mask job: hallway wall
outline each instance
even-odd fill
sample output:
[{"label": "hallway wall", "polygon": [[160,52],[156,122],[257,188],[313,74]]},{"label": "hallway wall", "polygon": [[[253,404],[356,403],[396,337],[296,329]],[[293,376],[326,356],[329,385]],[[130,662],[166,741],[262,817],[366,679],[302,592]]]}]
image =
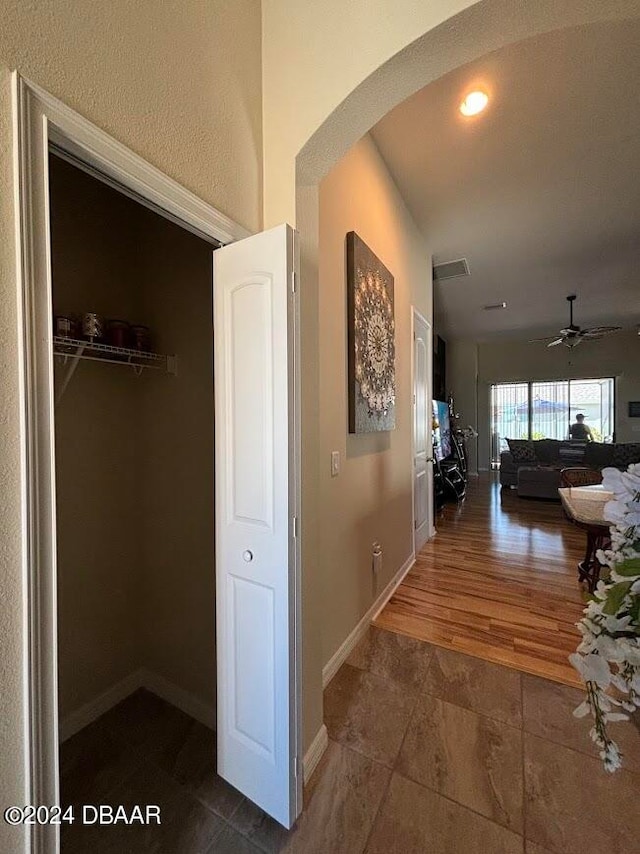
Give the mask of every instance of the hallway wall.
[{"label": "hallway wall", "polygon": [[[335,167],[320,186],[320,289],[319,293],[320,391],[318,404],[320,440],[319,521],[319,567],[323,588],[321,608],[322,660],[325,665],[413,551],[412,472],[411,304],[430,320],[432,313],[431,257],[372,139],[366,135]],[[394,431],[355,435],[348,434],[347,385],[347,350],[346,233],[354,229],[394,276],[396,339],[396,427]],[[371,545],[375,539],[383,546],[383,570],[377,578],[371,571]],[[336,478],[331,476],[330,461],[332,449],[341,452],[341,472]]]}]

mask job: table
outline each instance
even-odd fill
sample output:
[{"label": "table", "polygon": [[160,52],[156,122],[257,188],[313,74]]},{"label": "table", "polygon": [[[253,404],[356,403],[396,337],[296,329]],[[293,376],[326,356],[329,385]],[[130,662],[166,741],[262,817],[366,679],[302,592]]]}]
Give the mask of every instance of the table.
[{"label": "table", "polygon": [[590,486],[558,488],[558,490],[564,511],[570,521],[586,531],[587,539],[585,557],[578,565],[579,581],[587,581],[589,591],[593,593],[599,579],[601,565],[596,556],[597,550],[610,547],[609,523],[604,519],[604,505],[613,498],[613,493],[604,489],[601,485]]}]

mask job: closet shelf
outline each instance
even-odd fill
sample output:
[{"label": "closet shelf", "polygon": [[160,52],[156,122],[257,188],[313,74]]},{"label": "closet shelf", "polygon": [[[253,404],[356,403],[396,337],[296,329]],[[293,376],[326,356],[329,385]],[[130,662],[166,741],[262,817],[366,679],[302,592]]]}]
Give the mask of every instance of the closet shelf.
[{"label": "closet shelf", "polygon": [[136,374],[140,375],[145,369],[163,370],[168,373],[177,375],[177,357],[173,355],[160,354],[109,345],[85,340],[54,336],[53,341],[53,349],[54,355],[61,358],[64,364],[70,365],[58,392],[57,399],[61,399],[68,385],[80,359],[103,362],[132,368]]}]

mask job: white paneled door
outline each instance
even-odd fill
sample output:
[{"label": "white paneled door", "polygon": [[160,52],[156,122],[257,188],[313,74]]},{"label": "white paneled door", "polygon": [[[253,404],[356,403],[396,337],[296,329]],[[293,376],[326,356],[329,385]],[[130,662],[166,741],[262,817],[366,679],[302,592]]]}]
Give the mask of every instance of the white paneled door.
[{"label": "white paneled door", "polygon": [[298,620],[296,612],[297,591],[296,506],[296,398],[294,386],[294,348],[296,315],[294,233],[288,225],[270,230],[214,251],[215,416],[218,747],[218,773],[284,826],[292,826],[301,808],[296,659]]},{"label": "white paneled door", "polygon": [[431,329],[428,323],[415,309],[413,315],[413,398],[414,408],[413,441],[414,499],[414,542],[416,554],[432,534],[432,493],[431,484],[432,480],[431,405],[430,393],[431,349]]}]

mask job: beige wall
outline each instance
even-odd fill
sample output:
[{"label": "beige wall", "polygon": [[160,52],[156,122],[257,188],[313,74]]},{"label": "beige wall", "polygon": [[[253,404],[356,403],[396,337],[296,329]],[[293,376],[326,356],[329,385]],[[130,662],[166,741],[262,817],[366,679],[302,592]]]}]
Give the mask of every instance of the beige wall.
[{"label": "beige wall", "polygon": [[[261,17],[260,0],[165,0],[161,3],[115,0],[108,2],[60,0],[38,3],[5,0],[0,29],[0,341],[0,396],[3,402],[0,459],[4,504],[0,521],[0,643],[3,653],[0,661],[2,741],[0,756],[0,799],[2,803],[26,802],[24,766],[24,589],[21,545],[18,327],[15,265],[10,71],[14,67],[222,211],[251,230],[261,227],[262,191]],[[18,851],[24,838],[21,830],[0,824],[0,850]]]},{"label": "beige wall", "polygon": [[548,349],[544,346],[515,341],[484,343],[478,344],[478,391],[479,467],[487,469],[490,457],[489,414],[489,387],[491,383],[525,380],[548,380],[616,376],[616,439],[621,442],[640,441],[637,419],[628,419],[628,400],[640,400],[640,337],[633,331],[626,331],[598,341],[592,341],[572,350],[561,347]]},{"label": "beige wall", "polygon": [[[411,432],[412,428],[411,349],[411,305],[430,320],[432,302],[431,257],[371,138],[367,136],[343,158],[320,185],[319,334],[320,338],[319,411],[319,571],[323,581],[322,626],[323,665],[330,658],[413,551]],[[347,387],[345,236],[351,229],[356,231],[394,276],[396,336],[396,430],[357,436],[348,434]],[[371,545],[376,539],[384,546],[383,570],[377,578],[371,571]],[[330,477],[330,451],[339,450],[342,468],[338,477]]]},{"label": "beige wall", "polygon": [[[215,707],[215,596],[213,486],[212,250],[205,242],[55,158],[51,160],[54,305],[57,313],[76,313],[86,310],[150,326],[157,351],[179,354],[179,376],[149,371],[138,377],[129,369],[81,361],[56,411],[59,626],[59,706],[62,719],[144,666],[211,708]],[[62,365],[55,372],[58,385],[67,371]]]},{"label": "beige wall", "polygon": [[[391,57],[424,33],[458,11],[472,4],[469,0],[442,0],[417,4],[411,0],[400,0],[391,6],[384,0],[345,3],[338,0],[324,0],[318,3],[301,3],[296,0],[263,0],[263,70],[265,181],[265,224],[273,225],[283,220],[295,221],[295,158],[302,147],[323,122],[363,80]],[[383,108],[379,115],[367,117],[361,126],[357,115],[350,116],[355,135],[343,146],[342,154],[390,108]],[[378,91],[381,98],[386,97],[386,92]]]}]

